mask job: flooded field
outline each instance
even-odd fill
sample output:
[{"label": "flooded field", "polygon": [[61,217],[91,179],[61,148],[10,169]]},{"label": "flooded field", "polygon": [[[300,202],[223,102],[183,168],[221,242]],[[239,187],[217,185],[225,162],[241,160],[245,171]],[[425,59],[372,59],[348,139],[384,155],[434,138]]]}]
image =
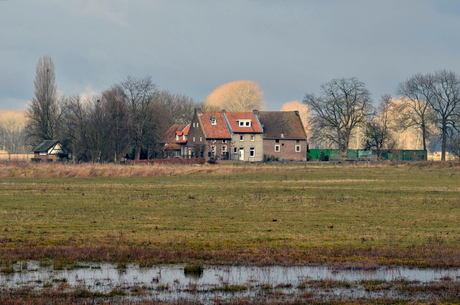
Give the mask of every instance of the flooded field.
[{"label": "flooded field", "polygon": [[460,269],[418,269],[402,267],[378,267],[370,269],[359,269],[347,267],[338,268],[323,266],[293,266],[289,267],[279,266],[258,267],[234,266],[203,266],[203,269],[189,275],[184,272],[184,265],[160,266],[141,268],[136,265],[129,265],[124,268],[111,264],[75,264],[63,270],[54,270],[53,266],[44,266],[35,260],[16,264],[0,274],[0,286],[3,292],[26,288],[36,293],[48,289],[57,289],[70,291],[83,290],[119,299],[140,300],[159,300],[168,301],[189,300],[204,303],[214,303],[216,299],[225,300],[245,299],[250,300],[290,300],[302,298],[330,299],[385,298],[410,300],[427,299],[439,300],[445,297],[445,290],[457,291],[460,283]]}]

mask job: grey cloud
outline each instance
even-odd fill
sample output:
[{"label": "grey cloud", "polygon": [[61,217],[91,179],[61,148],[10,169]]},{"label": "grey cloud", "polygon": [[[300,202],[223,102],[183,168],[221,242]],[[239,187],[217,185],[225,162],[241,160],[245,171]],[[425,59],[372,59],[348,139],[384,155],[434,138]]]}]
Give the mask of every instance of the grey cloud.
[{"label": "grey cloud", "polygon": [[33,81],[36,63],[41,55],[51,55],[56,65],[58,90],[69,95],[85,91],[87,87],[101,92],[130,74],[138,76],[151,75],[160,88],[186,94],[201,101],[220,84],[240,79],[249,79],[259,82],[269,109],[278,110],[283,103],[293,100],[301,100],[304,94],[318,92],[320,85],[334,78],[355,76],[366,84],[376,100],[382,93],[393,93],[398,83],[417,72],[429,72],[445,68],[460,72],[457,35],[460,25],[460,6],[452,3],[425,0],[389,1],[191,1],[184,0],[168,1],[41,1],[24,0],[0,2],[0,107],[16,108],[19,101],[27,101],[33,97]]}]

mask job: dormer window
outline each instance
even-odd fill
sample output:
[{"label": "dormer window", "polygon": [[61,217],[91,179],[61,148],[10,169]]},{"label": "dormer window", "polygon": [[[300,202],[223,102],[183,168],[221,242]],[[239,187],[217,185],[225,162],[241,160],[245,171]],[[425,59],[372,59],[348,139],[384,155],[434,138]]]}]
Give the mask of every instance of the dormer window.
[{"label": "dormer window", "polygon": [[210,119],[211,125],[216,125],[217,124],[216,119],[216,117],[215,116],[211,116]]},{"label": "dormer window", "polygon": [[176,134],[176,141],[179,140],[179,135]]},{"label": "dormer window", "polygon": [[251,120],[239,120],[238,122],[238,126],[241,127],[251,127]]},{"label": "dormer window", "polygon": [[281,134],[281,138],[284,138],[284,134],[282,132]]}]

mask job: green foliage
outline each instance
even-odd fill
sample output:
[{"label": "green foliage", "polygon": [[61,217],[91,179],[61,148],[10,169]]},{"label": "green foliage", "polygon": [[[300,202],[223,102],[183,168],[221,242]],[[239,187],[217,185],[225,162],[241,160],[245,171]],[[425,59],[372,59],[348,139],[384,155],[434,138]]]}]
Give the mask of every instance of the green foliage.
[{"label": "green foliage", "polygon": [[321,161],[329,161],[329,157],[325,152],[324,150],[321,150],[320,155],[318,160]]}]

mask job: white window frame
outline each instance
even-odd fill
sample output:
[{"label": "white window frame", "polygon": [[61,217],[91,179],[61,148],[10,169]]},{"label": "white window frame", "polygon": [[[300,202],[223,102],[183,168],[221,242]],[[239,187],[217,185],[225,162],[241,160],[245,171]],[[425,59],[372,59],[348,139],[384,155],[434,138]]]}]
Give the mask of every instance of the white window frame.
[{"label": "white window frame", "polygon": [[301,145],[296,145],[295,148],[295,152],[301,152]]},{"label": "white window frame", "polygon": [[200,142],[202,142],[202,137],[200,137]]},{"label": "white window frame", "polygon": [[274,148],[275,153],[276,152],[280,152],[280,145],[275,145]]},{"label": "white window frame", "polygon": [[193,142],[195,142],[195,137],[193,137]]},{"label": "white window frame", "polygon": [[240,135],[240,141],[244,141],[244,135]]},{"label": "white window frame", "polygon": [[255,136],[253,135],[251,135],[251,141],[255,141]]},{"label": "white window frame", "polygon": [[227,147],[228,146],[224,145],[222,147],[222,153],[228,152],[227,151]]},{"label": "white window frame", "polygon": [[254,158],[255,156],[255,148],[250,148],[250,157]]},{"label": "white window frame", "polygon": [[238,153],[238,151],[237,147],[234,147],[233,150],[234,153]]},{"label": "white window frame", "polygon": [[225,145],[226,141],[225,138],[224,140],[223,138],[222,143],[224,143]]}]

